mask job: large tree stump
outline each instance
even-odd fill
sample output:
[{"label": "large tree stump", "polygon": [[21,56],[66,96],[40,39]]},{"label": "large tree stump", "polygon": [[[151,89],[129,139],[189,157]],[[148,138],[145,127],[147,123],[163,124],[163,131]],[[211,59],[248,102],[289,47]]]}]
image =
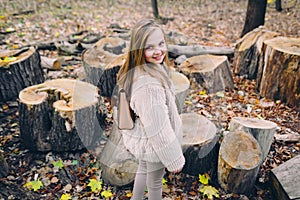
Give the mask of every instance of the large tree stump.
[{"label": "large tree stump", "polygon": [[41,67],[41,63],[40,56],[38,52],[35,48],[31,47],[30,48],[26,48],[19,50],[8,51],[4,51],[0,52],[0,102],[2,102],[18,97],[19,92],[26,87],[37,84],[41,83],[45,80],[42,68]]},{"label": "large tree stump", "polygon": [[277,125],[274,123],[270,121],[256,118],[238,117],[233,117],[230,123],[230,131],[233,132],[237,130],[241,130],[247,133],[250,133],[258,142],[261,148],[262,154],[262,162],[266,158],[269,152],[276,131]]},{"label": "large tree stump", "polygon": [[299,186],[300,180],[300,154],[284,163],[273,169],[271,171],[269,175],[270,177],[269,181],[270,185],[270,190],[272,195],[274,199],[287,200],[293,200],[300,199],[300,184]]},{"label": "large tree stump", "polygon": [[98,108],[100,103],[98,91],[96,87],[88,83],[77,80],[69,79],[57,79],[48,81],[42,84],[31,86],[24,89],[20,92],[19,97],[20,101],[19,106],[19,118],[21,137],[22,141],[26,148],[35,151],[72,151],[87,148],[92,148],[101,139],[102,131],[101,126],[99,126],[98,117],[101,123],[104,119]]},{"label": "large tree stump", "polygon": [[[122,137],[122,133],[120,131],[117,126],[117,122],[114,121],[110,135],[108,140],[100,156],[100,160],[102,172],[102,178],[109,183],[116,186],[123,186],[131,184],[134,180],[138,165],[138,161],[134,157],[125,147]],[[118,108],[114,107],[114,119],[117,119],[116,114],[117,116],[117,109]]]},{"label": "large tree stump", "polygon": [[228,59],[226,56],[204,55],[200,55],[189,58],[179,65],[179,70],[185,74],[190,77],[191,84],[194,84],[194,80],[201,89],[205,90],[209,93],[213,93],[227,89],[233,89],[233,79],[231,71],[229,65]]},{"label": "large tree stump", "polygon": [[262,61],[263,57],[263,43],[265,40],[273,38],[279,35],[279,33],[269,31],[264,28],[266,27],[261,26],[249,32],[240,39],[236,45],[235,50],[235,54],[234,59],[235,57],[234,68],[234,73],[240,75],[245,75],[250,79],[256,79],[257,75],[262,73],[258,71],[263,69],[258,67]]},{"label": "large tree stump", "polygon": [[300,109],[300,43],[300,38],[277,37],[272,39],[265,41],[266,47],[265,55],[264,56],[265,60],[262,77],[259,86],[259,91],[262,96],[270,99],[279,100],[285,102],[290,106]]},{"label": "large tree stump", "polygon": [[175,71],[170,73],[170,76],[175,88],[176,105],[177,105],[178,112],[181,113],[185,104],[185,99],[187,95],[188,90],[190,85],[190,83],[188,79],[184,74],[177,72],[176,73]]},{"label": "large tree stump", "polygon": [[195,113],[182,113],[181,115],[183,126],[183,143],[182,145],[184,154],[186,161],[185,165],[183,169],[183,173],[189,174],[195,176],[199,175],[197,174],[209,173],[212,178],[216,177],[217,171],[217,165],[219,146],[217,133],[216,126],[212,122],[205,117],[199,114]]},{"label": "large tree stump", "polygon": [[117,38],[107,37],[109,38],[104,38],[100,40],[91,48],[86,50],[82,55],[83,65],[87,76],[86,77],[87,82],[91,83],[94,85],[98,86],[100,91],[100,95],[106,97],[111,97],[114,88],[116,84],[116,75],[121,65],[124,63],[126,54],[122,54],[126,47],[126,43],[122,38]]},{"label": "large tree stump", "polygon": [[0,150],[0,178],[6,177],[7,176],[9,172],[9,168],[4,156]]},{"label": "large tree stump", "polygon": [[220,146],[218,166],[218,180],[220,185],[224,190],[239,194],[242,193],[250,193],[253,187],[258,173],[262,158],[262,154],[258,143],[252,135],[241,131],[237,131],[226,134]]}]

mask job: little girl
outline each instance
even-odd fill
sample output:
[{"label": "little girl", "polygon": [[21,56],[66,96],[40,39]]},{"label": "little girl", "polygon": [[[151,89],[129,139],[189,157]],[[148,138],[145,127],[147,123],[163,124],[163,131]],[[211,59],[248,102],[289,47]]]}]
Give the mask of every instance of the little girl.
[{"label": "little girl", "polygon": [[181,147],[182,131],[182,123],[175,102],[175,94],[174,87],[169,76],[169,64],[166,41],[162,28],[153,19],[143,19],[136,24],[132,30],[131,35],[130,47],[125,64],[120,69],[117,77],[118,81],[118,86],[124,88],[127,94],[130,105],[136,116],[134,129],[130,130],[122,130],[123,139],[126,147],[139,161],[139,164],[134,183],[132,200],[142,200],[146,186],[148,189],[148,200],[158,200],[162,199],[162,180],[166,167],[169,172],[177,173],[181,171],[185,163],[185,159],[183,155]]}]

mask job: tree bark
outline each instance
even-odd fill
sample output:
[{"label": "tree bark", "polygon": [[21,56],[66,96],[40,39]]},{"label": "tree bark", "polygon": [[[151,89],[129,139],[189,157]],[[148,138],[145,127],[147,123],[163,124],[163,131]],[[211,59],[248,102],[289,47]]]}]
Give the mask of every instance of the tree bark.
[{"label": "tree bark", "polygon": [[152,10],[153,8],[153,14],[156,19],[158,19],[160,17],[158,9],[158,5],[157,0],[151,0]]},{"label": "tree bark", "polygon": [[264,52],[263,46],[263,42],[266,40],[270,39],[279,35],[279,33],[269,31],[264,28],[266,27],[261,26],[249,32],[241,39],[237,43],[235,48],[234,73],[240,75],[246,75],[248,79],[256,79],[259,73],[259,76],[262,72],[261,73],[262,68],[260,68],[261,62],[263,62],[263,50]]},{"label": "tree bark", "polygon": [[239,194],[246,194],[250,193],[253,187],[258,173],[262,158],[261,159],[262,154],[258,143],[253,136],[249,134],[242,131],[237,131],[226,134],[220,146],[218,166],[218,180],[221,187],[226,191],[227,191]]},{"label": "tree bark", "polygon": [[225,56],[204,55],[200,55],[189,58],[185,61],[179,66],[179,70],[181,71],[189,77],[192,86],[196,84],[196,88],[200,89],[205,90],[209,93],[213,93],[227,89],[233,89],[233,79],[232,74],[227,57]]},{"label": "tree bark", "polygon": [[261,80],[257,80],[258,84],[258,88],[261,95],[267,98],[276,100],[280,100],[288,105],[297,109],[300,109],[300,43],[300,38],[277,37],[272,39],[264,41],[266,47],[264,58],[263,72]]},{"label": "tree bark", "polygon": [[267,0],[248,0],[247,12],[244,27],[241,36],[242,37],[247,33],[256,28],[260,26],[260,25],[264,25],[265,14],[266,12]]},{"label": "tree bark", "polygon": [[271,194],[272,195],[274,199],[287,200],[293,200],[300,199],[300,188],[299,184],[295,184],[300,182],[300,155],[298,155],[284,163],[273,169],[271,171],[269,175],[269,179]]},{"label": "tree bark", "polygon": [[205,173],[209,173],[211,178],[212,179],[216,178],[217,170],[217,164],[219,147],[217,132],[215,125],[205,117],[196,113],[182,113],[181,115],[183,126],[183,143],[182,145],[184,154],[186,161],[185,165],[183,169],[183,173],[189,174],[195,176]]},{"label": "tree bark", "polygon": [[271,121],[259,119],[258,118],[238,117],[233,117],[230,123],[230,131],[242,130],[243,131],[247,133],[250,133],[258,142],[261,148],[262,152],[262,162],[266,158],[269,152],[276,131],[277,125]]},{"label": "tree bark", "polygon": [[36,84],[42,83],[45,79],[41,66],[41,62],[39,53],[32,47],[26,48],[19,50],[15,50],[6,52],[4,51],[0,53],[0,58],[11,57],[16,59],[11,62],[0,62],[0,102],[2,102],[13,99],[17,97],[20,91],[26,87]]},{"label": "tree bark", "polygon": [[282,7],[281,0],[276,0],[275,2],[276,10],[280,12],[282,11]]},{"label": "tree bark", "polygon": [[58,152],[67,151],[73,151],[88,148],[94,148],[101,139],[104,121],[104,114],[99,111],[99,104],[102,103],[99,98],[98,92],[96,87],[88,83],[77,80],[67,79],[54,79],[41,84],[28,87],[22,90],[19,95],[20,102],[19,107],[19,116],[20,130],[22,142],[28,150],[37,151],[54,151]]},{"label": "tree bark", "polygon": [[7,176],[9,172],[9,168],[4,156],[0,150],[0,178],[6,177]]}]

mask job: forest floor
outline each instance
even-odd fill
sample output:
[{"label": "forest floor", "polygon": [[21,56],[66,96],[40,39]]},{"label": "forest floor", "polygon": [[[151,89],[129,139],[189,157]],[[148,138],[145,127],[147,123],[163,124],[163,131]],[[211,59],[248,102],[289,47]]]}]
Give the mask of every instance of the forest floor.
[{"label": "forest floor", "polygon": [[[90,33],[97,33],[103,36],[111,35],[113,31],[112,27],[117,25],[125,29],[130,29],[135,22],[144,17],[152,17],[152,10],[150,1],[133,0],[128,1],[122,0],[85,1],[73,0],[51,1],[41,0],[0,0],[0,50],[6,50],[19,48],[23,46],[52,41],[66,41],[70,35],[86,30]],[[39,199],[59,199],[63,196],[75,199],[104,199],[100,192],[111,191],[112,195],[111,199],[130,199],[131,191],[131,186],[119,188],[103,183],[101,190],[93,191],[88,185],[92,178],[101,179],[101,169],[96,157],[88,151],[59,153],[50,152],[44,153],[31,152],[24,148],[21,143],[18,119],[18,99],[0,104],[0,149],[4,154],[10,167],[9,176],[0,180],[5,180],[23,187],[27,183],[36,179],[42,181],[43,186],[33,192],[39,196]],[[224,192],[218,185],[214,185],[220,193],[219,199],[272,199],[269,190],[268,176],[271,170],[286,161],[300,154],[300,122],[299,113],[281,102],[261,98],[255,89],[255,82],[239,76],[234,76],[235,88],[233,92],[224,94],[222,98],[214,94],[209,95],[197,90],[190,90],[186,100],[185,110],[203,114],[214,122],[218,129],[218,134],[223,135],[227,133],[230,119],[237,116],[248,116],[261,118],[275,122],[278,126],[275,137],[268,156],[261,166],[252,194],[242,195]],[[234,47],[240,36],[244,23],[247,6],[247,0],[224,0],[178,1],[164,0],[159,2],[159,10],[162,17],[175,18],[163,26],[165,30],[171,30],[182,33],[186,36],[181,42],[193,43],[211,46],[225,46]],[[299,37],[300,33],[300,2],[296,0],[284,1],[284,9],[281,13],[276,11],[273,4],[268,5],[265,20],[265,26],[268,30],[279,32],[282,36]],[[197,177],[180,174],[167,174],[163,192],[164,199],[205,199],[199,190],[202,186]],[[66,62],[59,71],[46,71],[47,79],[66,77],[78,78],[83,69],[80,55],[72,57],[78,62],[72,62],[72,66]],[[56,50],[42,50],[39,54],[50,57],[64,57]],[[21,196],[14,199],[22,199]]]}]

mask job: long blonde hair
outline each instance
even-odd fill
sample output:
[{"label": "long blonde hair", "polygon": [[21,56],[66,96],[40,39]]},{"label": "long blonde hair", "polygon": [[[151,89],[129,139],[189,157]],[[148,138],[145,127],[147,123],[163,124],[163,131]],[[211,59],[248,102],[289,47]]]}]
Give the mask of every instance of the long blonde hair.
[{"label": "long blonde hair", "polygon": [[162,83],[163,87],[171,87],[171,81],[169,77],[170,63],[168,57],[168,52],[166,52],[166,55],[163,61],[163,65],[166,72],[162,71],[158,66],[150,66],[150,64],[145,62],[144,50],[147,39],[150,34],[158,27],[164,34],[164,32],[158,23],[153,19],[143,19],[138,22],[133,28],[131,32],[131,39],[129,49],[126,60],[124,64],[120,69],[117,75],[117,84],[123,88],[126,92],[129,99],[131,95],[131,86],[132,86],[135,69],[137,67],[144,71],[150,75],[156,78]]}]

